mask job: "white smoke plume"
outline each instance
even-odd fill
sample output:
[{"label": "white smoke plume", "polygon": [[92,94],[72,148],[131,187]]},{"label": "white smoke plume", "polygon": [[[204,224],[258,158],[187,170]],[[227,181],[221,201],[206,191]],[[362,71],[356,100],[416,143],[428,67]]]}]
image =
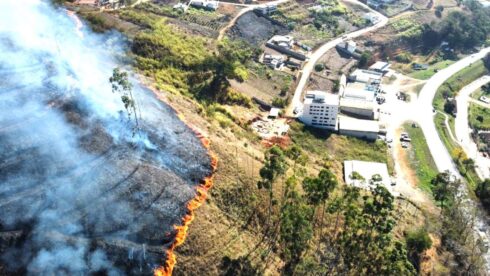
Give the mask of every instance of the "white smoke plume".
[{"label": "white smoke plume", "polygon": [[108,80],[114,67],[122,66],[114,57],[124,54],[125,44],[123,37],[116,33],[98,35],[85,28],[77,30],[76,22],[62,8],[56,8],[43,0],[0,0],[0,258],[1,274],[68,275],[103,273],[111,275],[151,273],[152,268],[163,263],[165,248],[173,238],[173,225],[178,224],[186,211],[184,204],[196,194],[194,188],[211,170],[207,153],[190,129],[180,121],[170,108],[159,102],[152,93],[134,81],[134,93],[142,114],[141,131],[132,137],[132,122],[127,120],[119,95],[112,93]]}]

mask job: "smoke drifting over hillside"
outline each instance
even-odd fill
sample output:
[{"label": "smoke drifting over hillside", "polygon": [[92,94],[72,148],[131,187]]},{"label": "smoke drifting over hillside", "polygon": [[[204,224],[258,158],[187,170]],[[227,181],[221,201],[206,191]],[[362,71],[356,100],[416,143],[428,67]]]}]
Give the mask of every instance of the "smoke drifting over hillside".
[{"label": "smoke drifting over hillside", "polygon": [[114,67],[119,65],[113,58],[123,52],[123,43],[118,35],[95,35],[85,29],[77,30],[76,22],[63,10],[54,8],[42,0],[1,0],[0,6],[0,274],[66,274],[70,275],[101,272],[113,275],[147,273],[165,261],[165,246],[169,246],[174,238],[173,224],[179,224],[186,211],[186,204],[195,194],[195,187],[211,170],[208,154],[192,131],[176,117],[172,110],[155,99],[151,92],[134,83],[134,94],[141,112],[141,129],[137,135],[132,136],[133,122],[128,119],[119,95],[112,93],[108,80]]}]

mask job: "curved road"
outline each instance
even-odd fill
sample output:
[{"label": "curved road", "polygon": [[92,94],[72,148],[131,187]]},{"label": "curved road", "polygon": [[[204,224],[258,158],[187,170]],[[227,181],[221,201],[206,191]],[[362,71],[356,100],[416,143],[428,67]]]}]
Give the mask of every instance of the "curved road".
[{"label": "curved road", "polygon": [[490,159],[486,158],[479,152],[476,144],[470,136],[471,130],[469,126],[468,117],[469,99],[472,93],[482,86],[490,82],[490,76],[485,76],[476,80],[462,89],[456,98],[458,111],[455,122],[455,134],[461,147],[463,148],[469,158],[471,158],[475,161],[476,167],[476,171],[480,179],[490,178]]},{"label": "curved road", "polygon": [[453,75],[462,69],[483,58],[486,54],[490,52],[490,47],[483,49],[477,53],[462,59],[437,73],[428,80],[420,92],[418,100],[418,109],[414,115],[416,119],[423,131],[432,156],[435,162],[437,168],[440,172],[448,170],[455,176],[460,177],[459,173],[448,151],[439,136],[435,125],[433,107],[432,103],[437,90],[443,83]]},{"label": "curved road", "polygon": [[[438,88],[450,77],[462,69],[483,58],[486,54],[490,52],[490,47],[483,49],[477,53],[462,59],[446,68],[440,71],[430,78],[420,92],[418,102],[418,109],[414,115],[422,129],[434,161],[439,172],[448,171],[458,178],[462,179],[447,149],[440,138],[436,129],[434,118],[433,107],[432,103]],[[466,185],[460,185],[460,196],[466,198],[463,208],[463,212],[469,217],[476,213],[473,229],[476,237],[480,238],[486,247],[490,247],[490,231],[487,217],[481,210],[477,203],[468,198],[468,189]],[[490,252],[482,252],[483,257],[488,271],[490,271]]]},{"label": "curved road", "polygon": [[296,108],[301,108],[301,97],[302,93],[305,88],[315,64],[326,52],[333,48],[338,44],[342,42],[346,39],[352,39],[358,37],[362,35],[380,28],[387,24],[388,18],[364,4],[358,1],[354,0],[342,0],[346,2],[354,3],[363,7],[378,16],[379,22],[372,26],[367,27],[350,33],[337,38],[328,42],[324,44],[319,48],[313,52],[309,59],[303,67],[301,77],[296,88],[292,101],[289,107],[286,111],[287,115],[292,117],[295,116],[299,116],[300,114],[293,115],[293,110]]}]

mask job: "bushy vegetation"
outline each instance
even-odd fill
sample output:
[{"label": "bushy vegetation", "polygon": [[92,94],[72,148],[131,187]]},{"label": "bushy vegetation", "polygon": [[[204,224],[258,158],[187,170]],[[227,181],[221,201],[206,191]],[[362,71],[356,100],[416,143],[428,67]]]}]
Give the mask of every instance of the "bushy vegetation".
[{"label": "bushy vegetation", "polygon": [[488,8],[484,8],[478,1],[472,0],[468,0],[463,2],[469,11],[452,11],[438,24],[434,26],[427,24],[422,26],[420,35],[416,38],[421,40],[426,48],[430,49],[439,45],[443,41],[448,42],[451,48],[465,50],[485,44],[490,33],[490,11]]},{"label": "bushy vegetation", "polygon": [[476,104],[470,104],[469,109],[469,123],[472,129],[481,130],[489,130],[490,128],[490,109],[488,108],[482,107]]},{"label": "bushy vegetation", "polygon": [[231,89],[228,80],[233,79],[244,81],[248,76],[248,71],[244,65],[254,54],[253,50],[241,42],[225,40],[216,45],[200,37],[186,35],[176,31],[162,20],[158,20],[141,12],[127,11],[121,13],[121,16],[147,29],[137,34],[133,41],[132,50],[135,55],[136,66],[147,75],[155,78],[157,88],[174,93],[186,94],[206,103],[220,103],[237,104],[250,106],[250,99]]},{"label": "bushy vegetation", "polygon": [[460,180],[452,178],[450,173],[446,171],[437,175],[433,182],[435,186],[435,195],[441,206],[441,219],[442,223],[441,227],[442,245],[455,254],[458,267],[458,271],[464,271],[468,275],[484,275],[486,270],[485,263],[481,254],[486,251],[480,238],[474,234],[473,226],[476,214],[472,210],[468,210],[465,202],[467,199],[461,195],[459,186],[463,185]]},{"label": "bushy vegetation", "polygon": [[426,229],[425,228],[421,228],[414,231],[409,232],[406,237],[407,248],[409,253],[409,257],[412,263],[416,266],[417,270],[419,270],[421,258],[423,252],[428,249],[432,246],[432,241]]}]

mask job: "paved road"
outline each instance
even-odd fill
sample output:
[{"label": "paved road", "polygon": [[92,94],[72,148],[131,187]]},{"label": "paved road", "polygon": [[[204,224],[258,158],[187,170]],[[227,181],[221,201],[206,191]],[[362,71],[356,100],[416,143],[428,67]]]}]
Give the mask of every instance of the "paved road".
[{"label": "paved road", "polygon": [[418,108],[415,112],[414,116],[421,127],[434,160],[437,168],[440,172],[448,170],[454,175],[459,177],[459,173],[454,164],[447,150],[439,136],[435,126],[433,108],[432,103],[437,90],[446,80],[459,71],[485,56],[490,51],[490,47],[482,50],[478,53],[467,57],[459,61],[440,71],[430,78],[419,93],[418,104],[417,103]]},{"label": "paved road", "polygon": [[387,24],[388,18],[374,10],[370,8],[366,5],[358,1],[354,0],[342,0],[346,2],[354,3],[363,7],[371,12],[376,14],[380,20],[377,24],[352,32],[341,37],[339,37],[324,44],[313,52],[303,67],[301,77],[296,88],[293,98],[289,107],[286,111],[287,115],[292,117],[295,116],[299,116],[300,114],[293,115],[293,110],[298,107],[300,110],[302,105],[301,98],[302,93],[305,88],[315,64],[325,53],[346,39],[352,39],[358,37],[362,35],[380,28]]},{"label": "paved road", "polygon": [[456,98],[458,111],[455,123],[455,134],[460,145],[464,150],[469,158],[471,158],[475,161],[476,167],[476,171],[480,179],[490,178],[490,159],[486,158],[479,152],[476,144],[473,140],[470,135],[472,131],[469,126],[468,117],[469,100],[472,93],[482,86],[490,82],[490,76],[485,76],[464,87],[458,94]]}]

